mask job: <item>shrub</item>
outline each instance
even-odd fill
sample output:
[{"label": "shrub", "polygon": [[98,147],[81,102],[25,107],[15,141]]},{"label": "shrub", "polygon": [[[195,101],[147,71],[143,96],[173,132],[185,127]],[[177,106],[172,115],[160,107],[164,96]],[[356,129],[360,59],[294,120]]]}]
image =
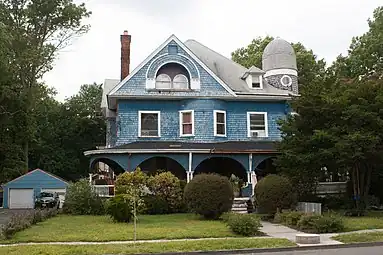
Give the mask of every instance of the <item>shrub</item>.
[{"label": "shrub", "polygon": [[39,210],[32,210],[20,212],[13,213],[9,220],[2,226],[1,231],[1,237],[7,239],[11,238],[16,232],[23,230],[30,227],[32,225],[45,220],[58,214],[58,210],[55,208],[49,208],[51,209]]},{"label": "shrub", "polygon": [[287,212],[279,213],[275,214],[274,222],[281,223],[289,226],[296,227],[298,223],[298,222],[303,215],[305,215],[305,213],[296,211],[291,211]]},{"label": "shrub", "polygon": [[142,199],[144,199],[145,209],[144,208],[144,213],[153,215],[158,214],[165,214],[169,212],[169,207],[167,201],[161,197],[156,195],[147,195]]},{"label": "shrub", "polygon": [[171,213],[178,212],[181,206],[182,198],[182,192],[180,182],[178,178],[170,172],[162,172],[150,177],[148,181],[148,185],[150,192],[156,196],[159,200],[157,204],[162,205],[162,209],[165,209],[164,204],[162,200],[166,201],[167,207],[167,211],[163,213]]},{"label": "shrub", "polygon": [[297,225],[299,229],[306,232],[321,233],[332,233],[339,232],[343,230],[344,230],[344,223],[341,217],[340,217],[336,215],[305,215],[300,218]]},{"label": "shrub", "polygon": [[177,210],[178,213],[184,213],[188,212],[188,209],[186,204],[184,200],[185,199],[182,199],[183,194],[186,186],[187,185],[187,181],[185,180],[180,180],[181,196],[181,200]]},{"label": "shrub", "polygon": [[264,178],[259,181],[255,187],[255,203],[258,208],[258,212],[265,213],[275,213],[279,210],[286,209],[290,209],[296,202],[296,195],[293,190],[293,187],[289,180],[285,177],[271,174]]},{"label": "shrub", "polygon": [[194,177],[185,187],[184,196],[185,202],[188,207],[191,211],[201,215],[208,219],[217,219],[223,214],[221,213],[227,212],[231,209],[233,201],[233,192],[231,184],[227,178],[216,174],[199,174]]},{"label": "shrub", "polygon": [[79,215],[100,215],[105,213],[104,205],[103,201],[94,191],[89,183],[85,178],[75,183],[71,183],[67,188],[66,197],[65,202],[63,206],[63,210],[65,213]]},{"label": "shrub", "polygon": [[114,221],[119,222],[130,222],[132,219],[134,215],[133,214],[133,200],[132,202],[128,195],[119,194],[121,195],[117,195],[109,200],[107,204],[107,213]]},{"label": "shrub", "polygon": [[232,214],[227,215],[227,224],[234,233],[244,236],[253,236],[260,232],[259,231],[259,230],[262,225],[261,225],[259,217],[253,214],[236,214],[232,213]]},{"label": "shrub", "polygon": [[128,194],[132,193],[132,189],[140,191],[139,192],[139,196],[143,196],[147,193],[146,189],[148,180],[148,176],[138,168],[135,171],[131,172],[125,172],[119,175],[116,180],[115,185],[115,193],[116,195],[121,194]]}]

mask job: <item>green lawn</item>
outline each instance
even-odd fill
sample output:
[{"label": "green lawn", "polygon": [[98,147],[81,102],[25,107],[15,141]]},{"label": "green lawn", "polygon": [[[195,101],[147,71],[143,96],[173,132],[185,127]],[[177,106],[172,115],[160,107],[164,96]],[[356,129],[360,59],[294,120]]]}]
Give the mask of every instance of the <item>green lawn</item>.
[{"label": "green lawn", "polygon": [[[17,233],[9,240],[2,241],[4,242],[37,242],[60,241],[109,241],[132,240],[133,236],[133,223],[114,223],[108,216],[78,216],[60,215],[43,222],[39,223],[27,229]],[[198,219],[198,216],[191,214],[172,214],[170,215],[145,215],[139,216],[137,234],[137,239],[145,240],[154,239],[171,239],[194,238],[219,237],[236,237],[222,221],[210,221]]]},{"label": "green lawn", "polygon": [[345,243],[353,243],[372,242],[376,242],[383,241],[383,232],[374,232],[370,233],[363,233],[347,234],[343,234],[332,238],[335,240]]},{"label": "green lawn", "polygon": [[228,240],[201,240],[179,241],[159,243],[146,243],[136,244],[135,249],[133,245],[119,245],[115,244],[103,245],[38,245],[24,246],[0,247],[0,254],[15,255],[25,254],[32,255],[70,255],[74,254],[79,255],[90,254],[94,255],[105,254],[126,254],[149,253],[174,252],[201,251],[228,250],[234,249],[257,248],[271,248],[295,246],[296,245],[286,239],[268,238],[236,238]]},{"label": "green lawn", "polygon": [[346,227],[345,231],[347,232],[352,231],[370,229],[383,229],[383,213],[381,212],[368,212],[366,216],[360,217],[344,217],[345,227]]}]

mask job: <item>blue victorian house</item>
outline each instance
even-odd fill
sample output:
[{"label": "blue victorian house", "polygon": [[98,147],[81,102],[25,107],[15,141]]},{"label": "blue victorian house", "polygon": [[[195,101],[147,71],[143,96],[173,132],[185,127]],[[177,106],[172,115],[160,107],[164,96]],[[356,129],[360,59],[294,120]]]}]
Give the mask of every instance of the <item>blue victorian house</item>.
[{"label": "blue victorian house", "polygon": [[194,40],[181,41],[173,34],[135,69],[129,73],[131,36],[125,31],[121,37],[121,78],[117,80],[106,79],[103,90],[102,109],[107,122],[106,147],[84,152],[90,159],[92,169],[99,161],[107,164],[116,174],[126,171],[133,171],[138,167],[147,172],[163,169],[169,170],[179,177],[189,181],[198,173],[207,172],[214,172],[229,176],[234,174],[242,179],[245,184],[242,193],[245,197],[250,195],[257,180],[267,171],[272,171],[272,159],[277,152],[274,144],[282,138],[276,122],[291,112],[287,102],[294,96],[298,96],[298,86],[296,56],[293,49],[289,43],[279,38],[272,41],[264,50],[262,60],[262,69],[256,67],[246,68],[221,55],[213,50]]}]

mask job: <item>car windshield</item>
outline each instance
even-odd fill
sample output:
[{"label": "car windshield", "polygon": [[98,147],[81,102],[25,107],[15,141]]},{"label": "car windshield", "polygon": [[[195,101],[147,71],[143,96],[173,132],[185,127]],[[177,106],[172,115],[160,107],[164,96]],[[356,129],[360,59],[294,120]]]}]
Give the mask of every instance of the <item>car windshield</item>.
[{"label": "car windshield", "polygon": [[43,192],[41,193],[40,193],[39,197],[53,197],[53,193]]}]

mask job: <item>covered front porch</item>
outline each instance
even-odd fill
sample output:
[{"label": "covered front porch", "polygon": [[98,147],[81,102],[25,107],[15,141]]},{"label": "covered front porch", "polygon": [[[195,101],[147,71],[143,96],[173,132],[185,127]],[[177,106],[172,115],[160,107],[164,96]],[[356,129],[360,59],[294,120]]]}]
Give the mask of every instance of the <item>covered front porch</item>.
[{"label": "covered front porch", "polygon": [[[275,146],[274,142],[236,142],[202,143],[164,142],[136,142],[116,147],[89,151],[84,154],[90,157],[90,169],[92,173],[96,173],[100,164],[107,165],[113,179],[117,175],[126,171],[133,171],[138,167],[143,171],[150,175],[154,174],[159,170],[165,170],[171,172],[180,179],[189,182],[196,174],[203,173],[217,173],[230,178],[233,174],[240,179],[242,184],[241,187],[240,196],[245,197],[249,197],[253,195],[253,188],[258,179],[269,173],[274,173],[275,171],[272,161],[276,154]],[[114,184],[109,181],[108,185],[97,185],[101,192],[106,196],[111,196],[113,192],[111,188]]]}]

